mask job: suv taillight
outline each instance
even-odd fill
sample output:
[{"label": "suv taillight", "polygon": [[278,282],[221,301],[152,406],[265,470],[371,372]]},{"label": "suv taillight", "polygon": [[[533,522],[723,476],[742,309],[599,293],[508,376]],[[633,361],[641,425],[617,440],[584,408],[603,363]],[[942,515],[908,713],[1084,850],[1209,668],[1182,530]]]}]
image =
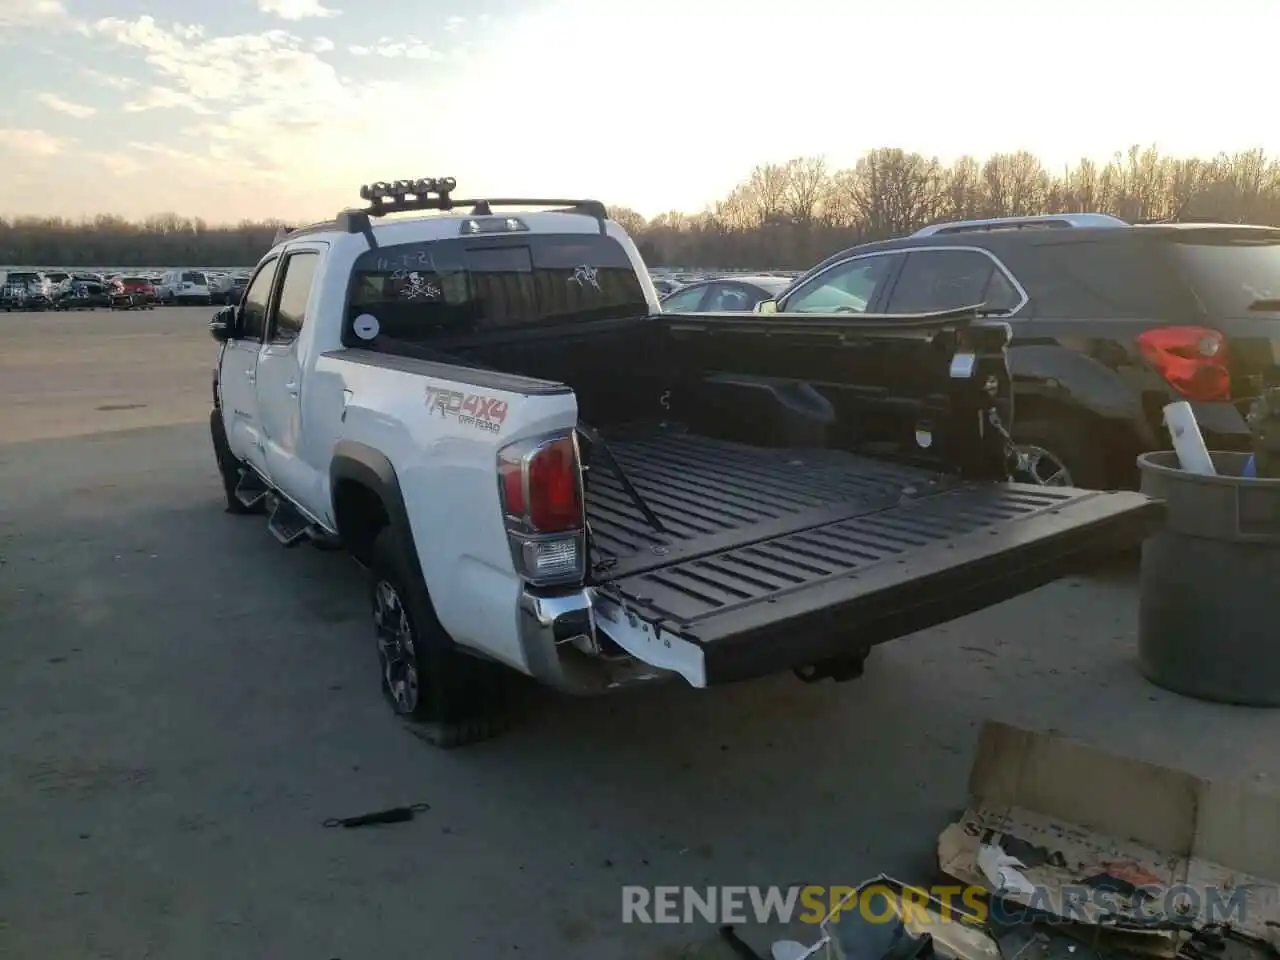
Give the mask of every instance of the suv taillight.
[{"label": "suv taillight", "polygon": [[498,451],[499,492],[514,564],[520,574],[534,584],[581,582],[585,572],[585,522],[580,461],[575,434],[521,440]]},{"label": "suv taillight", "polygon": [[1178,394],[1190,400],[1207,402],[1231,400],[1230,375],[1227,363],[1227,343],[1224,335],[1215,329],[1193,326],[1156,327],[1146,331],[1136,339],[1142,355]]}]

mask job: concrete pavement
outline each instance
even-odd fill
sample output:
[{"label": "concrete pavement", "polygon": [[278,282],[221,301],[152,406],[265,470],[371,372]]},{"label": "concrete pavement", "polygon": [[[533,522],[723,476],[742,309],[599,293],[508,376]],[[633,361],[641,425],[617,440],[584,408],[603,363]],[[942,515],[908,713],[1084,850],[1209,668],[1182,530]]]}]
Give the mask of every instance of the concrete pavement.
[{"label": "concrete pavement", "polygon": [[[976,726],[987,716],[1078,736],[1136,756],[1212,774],[1280,779],[1280,713],[1196,704],[1150,688],[1133,669],[1136,591],[1131,570],[1072,580],[877,650],[862,680],[806,687],[788,676],[703,692],[676,687],[587,702],[538,695],[524,723],[503,739],[457,752],[437,752],[398,727],[379,697],[372,637],[360,573],[343,555],[279,548],[259,518],[224,515],[205,425],[214,345],[202,329],[210,310],[184,309],[132,314],[0,315],[0,681],[0,956],[20,958],[269,958],[284,960],[525,957],[540,960],[671,958],[706,929],[620,925],[621,884],[851,884],[884,870],[905,880],[928,879],[936,834],[962,800]],[[322,829],[321,820],[419,801],[432,805],[412,823],[350,831]]]}]

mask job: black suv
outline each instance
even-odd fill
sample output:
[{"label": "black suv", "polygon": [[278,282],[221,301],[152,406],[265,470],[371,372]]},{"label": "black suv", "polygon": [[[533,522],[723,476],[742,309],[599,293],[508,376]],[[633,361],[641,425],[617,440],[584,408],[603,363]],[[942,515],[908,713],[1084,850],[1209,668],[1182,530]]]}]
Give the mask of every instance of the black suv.
[{"label": "black suv", "polygon": [[[861,245],[835,254],[807,272],[774,301],[763,303],[757,311],[914,313],[979,304],[1011,325],[1013,336],[1009,357],[1015,388],[1014,438],[1020,448],[1022,479],[1047,484],[1107,488],[1133,485],[1137,453],[1170,447],[1161,409],[1172,400],[1190,400],[1209,449],[1248,450],[1250,437],[1243,415],[1264,386],[1280,385],[1280,229],[1223,224],[1133,224],[1099,213],[941,223],[906,237]],[[873,391],[912,374],[886,355],[867,359],[868,382],[860,391]]]}]

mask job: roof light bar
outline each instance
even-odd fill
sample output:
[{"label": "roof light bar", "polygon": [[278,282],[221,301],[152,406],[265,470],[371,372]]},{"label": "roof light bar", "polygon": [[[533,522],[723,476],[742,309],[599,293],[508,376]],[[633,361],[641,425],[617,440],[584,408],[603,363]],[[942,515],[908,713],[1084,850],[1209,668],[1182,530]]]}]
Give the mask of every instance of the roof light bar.
[{"label": "roof light bar", "polygon": [[407,197],[425,198],[434,194],[446,202],[450,193],[457,188],[456,178],[446,177],[444,178],[421,178],[409,180],[381,181],[363,185],[360,190],[361,198],[373,204],[378,204],[387,200],[401,202]]}]

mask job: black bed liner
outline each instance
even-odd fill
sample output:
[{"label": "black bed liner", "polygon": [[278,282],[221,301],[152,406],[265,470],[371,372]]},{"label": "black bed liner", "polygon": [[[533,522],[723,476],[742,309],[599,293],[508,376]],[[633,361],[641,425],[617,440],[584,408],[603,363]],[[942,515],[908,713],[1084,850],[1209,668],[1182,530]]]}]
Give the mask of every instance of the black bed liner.
[{"label": "black bed liner", "polygon": [[597,583],[635,615],[703,648],[708,682],[717,682],[770,672],[888,640],[996,603],[1069,573],[1095,554],[1139,542],[1162,514],[1162,504],[1135,492],[1108,493],[1024,485],[959,482],[915,468],[833,451],[759,449],[676,432],[656,432],[641,438],[610,441],[610,450],[669,533],[654,532],[605,465],[591,467],[587,499]]}]

